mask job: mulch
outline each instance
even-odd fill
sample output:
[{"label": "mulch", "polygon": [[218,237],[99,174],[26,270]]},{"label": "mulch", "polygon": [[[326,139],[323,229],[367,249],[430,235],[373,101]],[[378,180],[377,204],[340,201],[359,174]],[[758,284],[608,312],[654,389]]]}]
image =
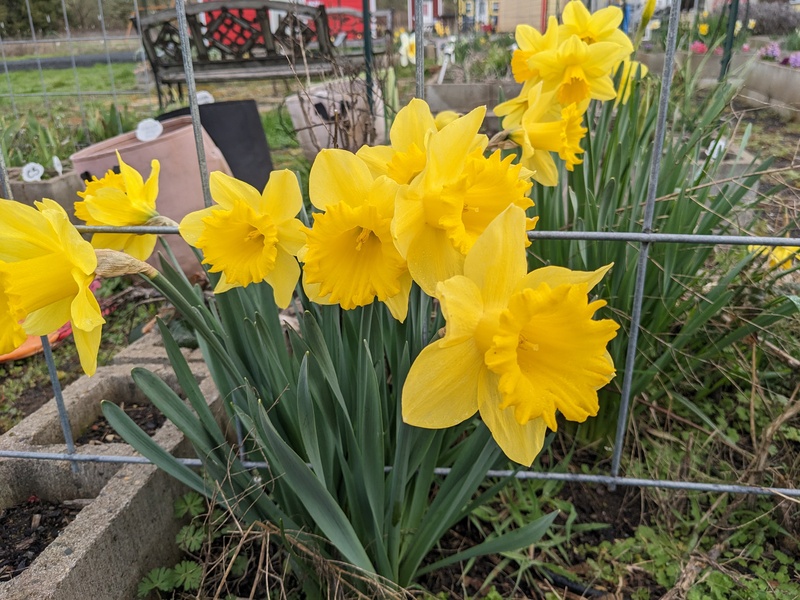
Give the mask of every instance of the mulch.
[{"label": "mulch", "polygon": [[25,502],[6,509],[0,509],[0,582],[7,581],[22,573],[52,541],[56,539],[66,526],[73,521],[84,505],[80,501],[50,502],[31,495]]},{"label": "mulch", "polygon": [[[167,419],[155,406],[148,404],[132,404],[128,405],[121,405],[125,413],[151,438]],[[109,424],[102,414],[98,419],[83,432],[81,436],[76,439],[76,445],[100,445],[108,443],[124,443],[124,441]]]}]

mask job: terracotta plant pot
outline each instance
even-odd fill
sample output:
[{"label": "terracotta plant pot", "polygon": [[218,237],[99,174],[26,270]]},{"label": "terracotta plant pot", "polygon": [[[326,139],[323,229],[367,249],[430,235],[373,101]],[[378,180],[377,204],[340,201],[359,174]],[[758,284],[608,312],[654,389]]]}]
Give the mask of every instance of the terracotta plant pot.
[{"label": "terracotta plant pot", "polygon": [[[145,179],[149,176],[151,160],[156,159],[160,161],[159,194],[157,205],[158,212],[179,222],[186,214],[204,208],[201,178],[190,117],[180,117],[163,123],[164,129],[161,135],[155,140],[144,142],[138,140],[133,132],[114,137],[81,150],[70,157],[75,171],[83,176],[87,173],[100,177],[117,165],[116,150],[126,163],[139,171]],[[177,236],[171,236],[169,243],[181,266],[188,275],[199,274],[202,270],[191,248]],[[230,175],[231,171],[221,152],[204,130],[203,140],[209,172],[220,171]],[[151,258],[152,263],[158,267],[158,260]]]},{"label": "terracotta plant pot", "polygon": [[33,206],[35,202],[46,198],[54,200],[64,207],[72,222],[76,224],[81,222],[74,217],[74,202],[80,200],[76,192],[85,190],[83,181],[77,172],[72,170],[45,180],[34,182],[24,182],[20,176],[21,168],[10,168],[9,173],[9,181],[14,199],[28,205]]}]

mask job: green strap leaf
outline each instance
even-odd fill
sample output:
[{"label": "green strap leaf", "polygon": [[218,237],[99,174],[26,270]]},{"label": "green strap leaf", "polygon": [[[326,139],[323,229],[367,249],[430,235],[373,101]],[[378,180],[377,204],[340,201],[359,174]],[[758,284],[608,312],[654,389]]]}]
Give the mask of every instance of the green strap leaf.
[{"label": "green strap leaf", "polygon": [[306,464],[284,441],[273,427],[263,406],[254,421],[250,421],[247,415],[240,412],[243,420],[249,421],[255,425],[254,435],[264,451],[270,458],[274,474],[287,482],[322,532],[345,558],[354,566],[374,574],[375,569],[352,526],[340,506]]},{"label": "green strap leaf", "polygon": [[417,577],[458,562],[481,556],[510,552],[529,547],[539,541],[547,531],[560,512],[554,511],[520,528],[505,534],[487,540],[475,546],[425,566],[417,571]]}]

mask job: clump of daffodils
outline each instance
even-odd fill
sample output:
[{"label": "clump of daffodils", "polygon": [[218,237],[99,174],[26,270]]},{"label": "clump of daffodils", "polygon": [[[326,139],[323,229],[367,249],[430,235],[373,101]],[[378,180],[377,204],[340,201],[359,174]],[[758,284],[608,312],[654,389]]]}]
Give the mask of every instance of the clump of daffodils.
[{"label": "clump of daffodils", "polygon": [[[521,95],[497,107],[511,140],[521,148],[520,160],[489,149],[489,140],[479,132],[487,109],[481,106],[463,116],[451,113],[434,117],[425,101],[413,100],[396,116],[387,146],[363,147],[356,153],[335,149],[319,153],[310,173],[309,195],[314,211],[309,225],[299,219],[303,201],[296,177],[290,171],[275,171],[262,192],[226,174],[211,173],[210,186],[215,205],[187,215],[178,226],[183,239],[202,252],[217,294],[263,282],[272,287],[277,306],[289,306],[298,283],[311,301],[351,309],[381,302],[396,320],[405,321],[413,285],[437,300],[446,322],[445,332],[416,358],[402,388],[402,413],[405,423],[422,428],[448,428],[478,414],[509,459],[529,466],[543,446],[546,430],[557,430],[557,414],[578,423],[599,412],[597,391],[616,375],[606,347],[619,326],[611,320],[594,318],[605,303],[588,296],[612,265],[581,273],[553,265],[528,272],[526,250],[536,220],[525,213],[534,205],[529,196],[533,184],[556,185],[556,156],[569,170],[581,162],[584,114],[591,100],[627,100],[623,89],[614,88],[612,75],[620,68],[623,83],[633,75],[632,42],[618,30],[622,12],[612,7],[590,14],[579,1],[567,3],[561,26],[553,18],[545,33],[520,25],[512,65],[515,77],[524,84]],[[35,209],[0,200],[5,219],[0,224],[0,353],[14,349],[29,334],[46,334],[71,319],[84,370],[94,372],[103,318],[88,286],[97,274],[131,272],[159,277],[143,263],[156,241],[135,236],[94,236],[93,246],[81,238],[58,205],[46,200]],[[75,210],[90,224],[131,225],[153,223],[159,163],[146,181],[120,159],[120,172],[91,182]]]},{"label": "clump of daffodils", "polygon": [[[560,26],[556,18],[551,16],[544,34],[529,25],[518,25],[515,34],[517,48],[513,53],[511,65],[515,80],[524,86],[518,96],[496,106],[493,112],[503,118],[502,124],[510,140],[521,149],[521,164],[532,172],[532,178],[542,185],[553,186],[558,182],[553,155],[560,156],[568,170],[581,163],[581,142],[588,130],[582,125],[584,116],[591,100],[628,102],[632,78],[646,75],[647,67],[629,59],[635,46],[619,28],[623,18],[622,10],[612,6],[590,13],[580,1],[574,0],[565,5]],[[619,84],[615,87],[614,78],[618,74]]]}]

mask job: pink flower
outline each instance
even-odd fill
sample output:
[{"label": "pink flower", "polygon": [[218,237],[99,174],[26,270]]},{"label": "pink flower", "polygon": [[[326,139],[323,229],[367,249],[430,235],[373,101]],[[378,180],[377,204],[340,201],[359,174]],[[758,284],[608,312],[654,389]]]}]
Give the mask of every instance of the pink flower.
[{"label": "pink flower", "polygon": [[723,51],[722,47],[719,47],[719,46],[714,49],[714,54],[719,56],[722,55]]},{"label": "pink flower", "polygon": [[690,51],[697,54],[705,54],[708,50],[706,44],[701,41],[694,41],[690,46]]},{"label": "pink flower", "polygon": [[743,44],[741,49],[745,52],[749,52],[750,48],[750,45],[746,43],[744,44]]}]

